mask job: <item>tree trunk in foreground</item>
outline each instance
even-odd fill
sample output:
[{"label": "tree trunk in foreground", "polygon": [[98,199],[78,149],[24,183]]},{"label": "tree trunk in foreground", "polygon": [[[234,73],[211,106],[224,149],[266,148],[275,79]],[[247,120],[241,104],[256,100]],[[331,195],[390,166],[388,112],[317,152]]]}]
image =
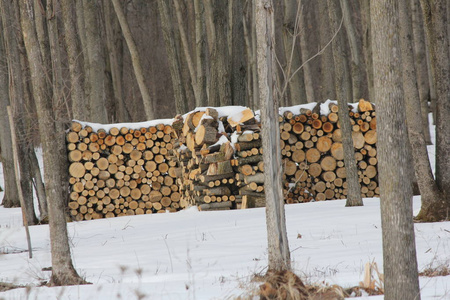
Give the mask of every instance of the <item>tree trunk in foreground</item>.
[{"label": "tree trunk in foreground", "polygon": [[52,263],[52,273],[50,285],[73,285],[85,283],[85,281],[78,275],[73,266],[71,257],[67,231],[67,226],[64,213],[65,205],[61,183],[61,178],[63,178],[59,164],[55,163],[61,157],[54,158],[55,154],[55,143],[60,143],[64,144],[64,136],[57,132],[54,122],[55,118],[53,109],[51,99],[46,96],[46,79],[42,76],[43,66],[38,42],[33,22],[33,0],[20,1],[20,10],[21,22],[25,46],[29,62],[33,92],[36,102],[43,151],[43,155],[45,170],[44,175],[48,200],[49,217]]},{"label": "tree trunk in foreground", "polygon": [[412,186],[408,164],[409,152],[405,120],[406,116],[403,98],[401,63],[399,34],[395,32],[399,29],[398,10],[398,3],[394,0],[381,0],[371,2],[371,19],[373,43],[374,83],[377,108],[377,146],[381,209],[385,300],[410,299],[420,300],[420,295],[417,266],[412,208]]},{"label": "tree trunk in foreground", "polygon": [[257,1],[255,14],[257,46],[257,54],[258,76],[259,94],[261,109],[262,133],[265,182],[264,187],[266,198],[266,219],[268,235],[269,267],[269,271],[290,270],[290,255],[287,237],[284,204],[284,200],[282,192],[282,177],[281,154],[279,138],[280,135],[278,121],[278,100],[274,96],[275,92],[274,47],[274,35],[273,6],[271,1]]}]

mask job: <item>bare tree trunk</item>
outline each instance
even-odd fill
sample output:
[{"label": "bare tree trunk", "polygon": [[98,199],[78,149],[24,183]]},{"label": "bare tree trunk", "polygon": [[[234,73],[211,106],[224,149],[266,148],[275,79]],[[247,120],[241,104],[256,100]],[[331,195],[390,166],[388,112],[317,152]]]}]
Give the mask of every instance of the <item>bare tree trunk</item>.
[{"label": "bare tree trunk", "polygon": [[209,60],[210,64],[209,71],[209,83],[208,104],[213,106],[230,105],[231,103],[230,78],[228,70],[225,62],[228,58],[227,37],[226,31],[227,27],[226,17],[227,3],[226,1],[219,1],[215,3],[214,8],[211,4],[211,0],[204,1],[206,25],[206,31],[208,36],[209,54]]},{"label": "bare tree trunk", "polygon": [[399,1],[399,8],[400,31],[402,51],[403,85],[409,139],[411,146],[414,164],[415,173],[420,191],[422,204],[423,208],[417,217],[418,220],[428,221],[432,221],[432,218],[427,218],[426,212],[428,207],[433,206],[434,202],[442,201],[444,195],[439,189],[434,179],[428,156],[427,149],[424,137],[424,128],[422,122],[417,122],[421,117],[419,91],[416,82],[416,73],[414,61],[414,50],[412,38],[412,23],[408,12],[410,8],[408,4],[404,1]]},{"label": "bare tree trunk", "polygon": [[[344,82],[345,75],[348,74],[348,67],[344,59],[343,42],[343,32],[339,32],[332,42],[335,72],[335,84],[336,92],[339,108],[338,114],[339,116],[339,122],[342,133],[342,141],[344,153],[344,162],[346,170],[346,180],[348,184],[348,190],[346,206],[362,206],[361,188],[359,184],[358,171],[356,165],[355,154],[352,137],[352,130],[348,110],[348,102],[346,99],[347,91]],[[328,0],[328,8],[331,26],[334,28],[338,28],[339,21],[341,18],[339,4],[339,0]]]},{"label": "bare tree trunk", "polygon": [[64,35],[65,48],[67,53],[71,87],[72,112],[73,118],[80,120],[88,120],[87,105],[83,89],[84,83],[84,77],[82,65],[83,63],[83,55],[81,55],[81,49],[79,40],[77,36],[76,28],[75,11],[72,1],[66,0],[61,0],[61,6],[63,26],[65,34]]},{"label": "bare tree trunk", "polygon": [[[19,155],[21,163],[20,175],[24,198],[27,206],[28,220],[30,225],[37,223],[33,203],[33,195],[31,183],[32,176],[30,172],[29,157],[35,155],[31,142],[27,139],[30,130],[33,130],[31,122],[24,117],[23,113],[27,104],[31,106],[30,96],[27,90],[27,83],[29,78],[25,72],[27,66],[24,60],[23,47],[23,41],[20,30],[20,23],[18,3],[14,2],[3,1],[1,2],[3,29],[6,47],[6,58],[8,65],[8,73],[10,77],[8,85],[9,89],[10,104],[13,108],[15,126],[17,130],[17,138],[19,145]],[[21,111],[21,115],[17,114]]]},{"label": "bare tree trunk", "polygon": [[105,64],[104,60],[101,40],[100,27],[98,23],[98,17],[99,7],[98,0],[83,0],[84,31],[86,35],[86,56],[88,64],[88,69],[86,72],[88,80],[84,80],[88,88],[90,108],[90,116],[89,121],[94,121],[100,123],[108,123],[108,119],[106,107],[105,80]]},{"label": "bare tree trunk", "polygon": [[449,44],[447,30],[447,23],[446,1],[423,0],[421,1],[427,33],[429,37],[430,47],[429,47],[433,69],[433,76],[435,81],[437,94],[436,111],[436,182],[440,190],[444,192],[444,199],[436,203],[437,207],[429,209],[434,211],[434,215],[436,220],[448,219],[448,213],[450,209],[450,126],[447,117],[450,112],[450,65]]},{"label": "bare tree trunk", "polygon": [[301,18],[299,9],[300,9],[298,1],[284,0],[284,21],[282,33],[284,50],[286,59],[286,66],[284,71],[289,89],[290,99],[286,106],[297,104],[303,104],[307,103],[305,91],[304,81],[301,75],[304,72],[298,72],[290,78],[293,72],[301,66],[301,55],[298,43],[299,35],[304,33],[298,31],[306,30],[304,28],[300,27],[299,20]]},{"label": "bare tree trunk", "polygon": [[307,102],[313,102],[317,101],[314,89],[313,78],[310,62],[306,63],[311,56],[310,50],[308,46],[307,33],[306,35],[307,29],[307,22],[306,18],[307,18],[309,12],[312,12],[311,6],[312,2],[306,0],[306,3],[301,3],[302,6],[300,10],[299,22],[300,30],[300,42],[303,70],[305,86],[306,96]]},{"label": "bare tree trunk", "polygon": [[148,119],[154,119],[155,117],[154,110],[153,112],[152,102],[148,88],[146,84],[142,67],[138,51],[130,30],[122,8],[118,0],[112,0],[113,5],[120,24],[125,39],[130,53],[133,67],[135,74],[139,87],[143,101],[146,114]]},{"label": "bare tree trunk", "polygon": [[158,7],[164,39],[166,47],[168,59],[175,99],[176,107],[176,114],[184,114],[187,110],[187,104],[182,81],[180,60],[178,54],[178,48],[176,47],[174,34],[171,21],[172,17],[169,10],[170,2],[165,0],[158,0]]},{"label": "bare tree trunk", "polygon": [[[56,131],[55,122],[55,117],[51,101],[45,93],[47,89],[45,79],[41,74],[44,67],[41,56],[39,45],[33,23],[34,15],[32,0],[20,1],[20,10],[21,22],[24,40],[30,67],[32,85],[37,107],[38,118],[42,144],[45,170],[44,174],[49,207],[50,234],[52,261],[52,270],[51,285],[69,285],[85,283],[83,279],[77,274],[72,264],[67,233],[67,228],[64,211],[65,206],[61,181],[64,177],[59,163],[54,163],[61,160],[64,153],[58,153],[60,149],[65,149],[64,144],[64,134]],[[58,142],[62,147],[58,146]]]},{"label": "bare tree trunk", "polygon": [[[334,68],[330,67],[334,64],[333,60],[333,56],[332,47],[327,47],[321,56],[321,89],[320,98],[323,102],[327,99],[336,99],[336,91],[334,85]],[[329,43],[332,37],[332,31],[329,25],[328,9],[326,1],[317,1],[316,3],[318,12],[317,17],[319,21],[319,33],[320,45],[322,49]]]},{"label": "bare tree trunk", "polygon": [[231,60],[231,68],[230,72],[231,80],[231,99],[233,105],[247,105],[247,100],[248,96],[247,91],[247,77],[251,75],[246,72],[245,50],[244,31],[243,18],[244,14],[243,1],[234,0],[232,3],[232,19],[230,24],[232,32],[231,37],[228,41],[231,46],[229,56]]},{"label": "bare tree trunk", "polygon": [[204,12],[204,8],[200,0],[194,0],[195,20],[195,50],[196,72],[196,83],[198,87],[198,98],[196,98],[196,106],[206,106],[208,103],[207,89],[206,78],[206,69],[205,65],[206,59],[206,48],[205,35]]},{"label": "bare tree trunk", "polygon": [[374,85],[373,70],[372,45],[372,41],[370,19],[370,5],[369,0],[362,0],[360,1],[362,24],[363,46],[363,50],[366,67],[366,73],[368,88],[369,97],[369,101],[373,102],[375,98],[374,95],[374,90],[373,83]]},{"label": "bare tree trunk", "polygon": [[259,96],[261,100],[261,111],[263,150],[265,170],[266,216],[266,220],[268,235],[269,271],[290,270],[290,255],[286,229],[286,224],[284,208],[284,200],[282,190],[282,180],[281,153],[279,141],[278,108],[278,99],[274,97],[276,88],[275,73],[274,48],[274,33],[273,8],[272,1],[257,1],[255,14],[257,46],[257,60],[258,70]]},{"label": "bare tree trunk", "polygon": [[[3,206],[7,208],[20,206],[20,200],[18,196],[18,192],[15,178],[14,163],[12,148],[11,132],[7,112],[7,106],[9,106],[9,93],[8,89],[9,85],[8,78],[8,72],[6,62],[3,58],[0,62],[0,126],[3,130],[0,130],[0,154],[4,175],[4,196],[1,203]],[[4,43],[3,34],[0,37],[0,57],[6,57],[6,52],[4,48]],[[2,20],[5,17],[2,9]],[[1,28],[3,32],[3,28]]]},{"label": "bare tree trunk", "polygon": [[352,85],[353,101],[355,102],[362,98],[364,94],[363,87],[363,83],[364,77],[362,69],[362,63],[361,54],[358,45],[357,34],[352,19],[353,19],[352,12],[350,5],[349,0],[340,0],[340,3],[344,20],[344,25],[346,29],[347,35],[348,40],[351,53],[351,69]]},{"label": "bare tree trunk", "polygon": [[414,228],[412,218],[412,187],[408,169],[409,147],[407,147],[406,125],[404,121],[406,117],[403,100],[402,77],[399,67],[402,63],[400,53],[400,47],[399,34],[395,33],[399,25],[398,17],[399,9],[395,0],[380,0],[371,2],[371,17],[372,25],[375,92],[377,107],[377,145],[382,227],[385,299],[415,299],[420,300],[420,294],[415,245]]},{"label": "bare tree trunk", "polygon": [[421,115],[423,123],[425,140],[428,145],[431,145],[431,140],[428,117],[429,111],[428,102],[430,98],[430,83],[428,73],[426,46],[426,42],[423,19],[422,13],[419,0],[411,0],[412,16],[412,24],[414,39],[414,51],[415,55],[416,75],[419,92],[420,104],[422,115]]}]

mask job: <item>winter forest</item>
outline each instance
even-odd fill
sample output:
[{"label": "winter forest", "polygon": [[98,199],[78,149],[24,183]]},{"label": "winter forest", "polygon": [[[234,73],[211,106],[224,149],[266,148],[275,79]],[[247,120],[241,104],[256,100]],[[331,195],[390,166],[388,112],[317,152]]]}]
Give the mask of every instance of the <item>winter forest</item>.
[{"label": "winter forest", "polygon": [[450,299],[450,121],[450,0],[191,0],[0,0],[0,299],[344,299]]}]

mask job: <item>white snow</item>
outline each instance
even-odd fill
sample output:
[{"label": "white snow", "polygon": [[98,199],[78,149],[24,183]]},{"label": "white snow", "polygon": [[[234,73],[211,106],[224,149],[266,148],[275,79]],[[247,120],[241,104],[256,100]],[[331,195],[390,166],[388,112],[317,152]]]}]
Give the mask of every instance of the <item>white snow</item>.
[{"label": "white snow", "polygon": [[142,128],[146,128],[158,125],[158,124],[171,125],[172,125],[174,119],[158,119],[156,120],[147,121],[143,122],[127,123],[105,124],[87,122],[76,120],[72,120],[79,123],[83,126],[83,127],[88,126],[92,127],[94,132],[98,132],[98,130],[102,129],[106,131],[108,133],[110,129],[114,127],[119,129],[123,127],[134,130]]},{"label": "white snow", "polygon": [[[253,275],[265,273],[267,264],[267,239],[264,208],[243,210],[199,212],[195,207],[177,213],[134,216],[69,223],[68,229],[74,264],[78,272],[93,284],[83,286],[22,288],[0,293],[0,299],[139,299],[138,294],[146,295],[144,299],[231,299],[248,293],[261,283],[251,281]],[[364,207],[344,207],[346,201],[340,200],[286,205],[286,215],[288,236],[294,271],[309,283],[319,283],[338,284],[345,287],[357,286],[363,278],[364,263],[375,261],[382,271],[382,249],[379,199],[364,199]],[[34,258],[30,259],[25,251],[27,247],[19,209],[6,209],[0,206],[0,282],[13,282],[17,284],[38,284],[43,280],[49,280],[50,273],[41,269],[51,266],[48,225],[30,227]],[[415,224],[416,242],[419,271],[431,266],[448,265],[450,261],[450,222]],[[450,299],[450,276],[432,278],[420,277],[422,299]],[[420,209],[420,197],[414,197],[414,214]],[[383,299],[383,296],[365,297],[359,299]],[[0,185],[3,186],[3,176],[0,164]],[[433,151],[430,156],[434,166]]]}]

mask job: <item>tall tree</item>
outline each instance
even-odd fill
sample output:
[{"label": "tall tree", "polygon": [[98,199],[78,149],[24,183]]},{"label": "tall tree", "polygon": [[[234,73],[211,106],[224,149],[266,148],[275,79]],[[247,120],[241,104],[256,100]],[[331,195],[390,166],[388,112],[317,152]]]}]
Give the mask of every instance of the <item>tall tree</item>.
[{"label": "tall tree", "polygon": [[420,99],[420,104],[424,129],[425,140],[428,145],[431,145],[431,137],[429,129],[429,123],[428,118],[429,112],[430,88],[430,84],[428,70],[428,64],[425,33],[422,11],[420,5],[420,0],[411,0],[411,9],[413,33],[414,53],[414,59],[416,67],[416,76]]},{"label": "tall tree", "polygon": [[266,204],[266,220],[268,236],[269,271],[290,270],[290,255],[287,237],[283,194],[282,189],[282,175],[281,152],[279,140],[278,109],[278,101],[276,93],[275,67],[274,46],[274,14],[272,1],[263,1],[261,0],[256,2],[255,16],[257,45],[257,58],[258,76],[259,94],[261,109],[262,133],[264,165]]},{"label": "tall tree", "polygon": [[170,7],[170,1],[164,0],[158,0],[158,8],[160,16],[162,30],[166,47],[169,65],[174,93],[176,106],[176,112],[181,115],[187,111],[187,104],[186,97],[182,81],[181,64],[178,49],[175,42],[175,36],[171,20],[172,20],[171,12]]},{"label": "tall tree", "polygon": [[85,50],[86,65],[87,69],[85,71],[86,75],[89,80],[85,80],[85,85],[88,92],[88,97],[90,106],[89,109],[90,112],[89,121],[94,121],[100,123],[108,123],[108,119],[106,107],[105,80],[105,63],[99,21],[99,10],[100,12],[99,0],[83,0],[83,11],[82,11],[84,23],[82,29],[83,32],[81,36],[85,35],[85,41],[86,45]]},{"label": "tall tree", "polygon": [[433,77],[435,82],[437,99],[436,104],[436,181],[439,189],[445,193],[443,199],[435,199],[432,205],[423,208],[427,214],[435,220],[443,220],[448,219],[448,213],[450,209],[450,126],[447,117],[450,112],[450,67],[449,40],[447,32],[447,10],[446,1],[442,0],[421,0],[427,34],[429,38],[429,48],[432,65]]},{"label": "tall tree", "polygon": [[430,163],[428,157],[424,131],[429,129],[421,122],[416,122],[422,118],[421,113],[421,103],[417,79],[417,74],[414,59],[414,52],[413,33],[411,17],[408,13],[410,10],[410,5],[405,1],[399,1],[399,15],[402,61],[403,86],[409,139],[411,146],[414,164],[415,174],[420,191],[422,204],[423,208],[417,217],[420,220],[429,220],[427,215],[425,215],[426,207],[435,201],[440,201],[444,199],[444,195],[437,185],[434,179]]},{"label": "tall tree", "polygon": [[152,100],[147,86],[145,81],[144,74],[138,50],[135,43],[130,29],[121,5],[120,4],[119,0],[112,0],[113,5],[117,16],[125,39],[129,50],[134,71],[141,94],[143,101],[147,119],[154,119],[155,117]]},{"label": "tall tree", "polygon": [[6,108],[10,105],[9,101],[7,61],[5,60],[6,54],[4,47],[3,33],[0,37],[0,116],[0,126],[3,130],[0,130],[0,160],[2,163],[4,174],[4,196],[1,203],[5,207],[19,207],[20,205],[15,177],[11,135],[10,127]]},{"label": "tall tree", "polygon": [[68,63],[70,79],[70,84],[71,90],[70,94],[72,106],[72,115],[74,119],[80,120],[84,120],[88,119],[86,105],[87,105],[83,88],[84,84],[83,61],[83,57],[81,53],[81,48],[80,41],[78,37],[76,29],[75,10],[71,0],[61,0],[62,22],[63,22],[65,47],[68,59]]},{"label": "tall tree", "polygon": [[358,44],[359,44],[358,37],[354,23],[352,13],[351,4],[349,0],[340,0],[340,5],[342,10],[342,14],[349,44],[351,55],[351,67],[352,89],[353,95],[352,100],[357,101],[364,96],[363,85],[364,78],[363,71],[363,65],[362,56],[359,49]]},{"label": "tall tree", "polygon": [[317,101],[314,86],[314,80],[312,67],[311,62],[308,62],[312,55],[310,50],[307,32],[307,18],[310,17],[312,10],[312,1],[307,1],[303,3],[299,13],[299,25],[301,30],[300,35],[300,40],[301,54],[303,69],[304,79],[307,102],[312,102]]},{"label": "tall tree", "polygon": [[61,182],[61,178],[64,178],[63,172],[60,162],[65,161],[66,159],[64,136],[61,132],[57,130],[55,123],[55,113],[51,99],[46,94],[47,89],[46,84],[46,79],[41,75],[44,69],[44,67],[34,23],[34,9],[33,0],[20,1],[20,16],[21,24],[25,46],[30,68],[31,80],[32,86],[37,108],[39,126],[43,151],[43,155],[45,171],[44,174],[49,207],[49,217],[52,263],[52,273],[50,285],[71,285],[84,283],[84,281],[77,273],[73,267],[67,233],[67,226],[65,218],[65,204]]},{"label": "tall tree", "polygon": [[[339,122],[342,133],[342,141],[344,153],[344,160],[346,171],[346,178],[348,185],[348,189],[346,206],[359,206],[363,205],[357,167],[356,164],[354,147],[353,146],[352,131],[348,109],[348,101],[347,96],[349,92],[345,89],[349,86],[344,83],[346,76],[349,72],[348,67],[344,59],[345,54],[343,48],[343,32],[338,32],[332,43],[333,49],[335,80],[335,86],[339,109],[338,113],[339,117]],[[328,0],[328,7],[330,22],[332,28],[338,28],[342,16],[341,14],[338,0]]]},{"label": "tall tree", "polygon": [[414,228],[412,217],[412,187],[408,163],[409,153],[405,120],[406,116],[405,111],[401,69],[400,43],[398,31],[399,23],[399,11],[398,2],[394,0],[371,1],[371,23],[373,42],[374,83],[377,108],[377,146],[382,228],[385,299],[420,299],[420,295],[415,245]]}]

